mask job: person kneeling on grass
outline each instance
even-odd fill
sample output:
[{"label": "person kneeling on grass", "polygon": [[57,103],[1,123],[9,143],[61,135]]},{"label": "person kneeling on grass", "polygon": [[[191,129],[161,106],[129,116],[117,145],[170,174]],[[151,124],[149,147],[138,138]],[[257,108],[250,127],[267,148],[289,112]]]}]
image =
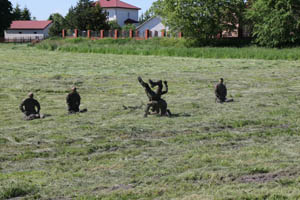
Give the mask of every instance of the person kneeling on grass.
[{"label": "person kneeling on grass", "polygon": [[20,109],[24,114],[24,119],[27,120],[32,120],[40,118],[44,118],[44,116],[42,115],[40,115],[40,110],[41,108],[39,102],[33,98],[34,96],[34,95],[31,91],[28,95],[28,98],[22,101],[22,103],[20,105]]},{"label": "person kneeling on grass", "polygon": [[231,99],[228,99],[226,98],[227,94],[227,89],[225,85],[224,84],[224,79],[222,78],[220,78],[219,82],[215,87],[216,102],[221,103],[228,102],[232,102],[235,100]]},{"label": "person kneeling on grass", "polygon": [[72,89],[71,93],[68,94],[66,100],[68,106],[68,110],[69,114],[72,114],[80,112],[83,113],[83,112],[87,112],[87,109],[80,110],[79,107],[80,107],[81,99],[81,98],[78,92],[77,93],[77,89],[76,87],[72,87]]}]

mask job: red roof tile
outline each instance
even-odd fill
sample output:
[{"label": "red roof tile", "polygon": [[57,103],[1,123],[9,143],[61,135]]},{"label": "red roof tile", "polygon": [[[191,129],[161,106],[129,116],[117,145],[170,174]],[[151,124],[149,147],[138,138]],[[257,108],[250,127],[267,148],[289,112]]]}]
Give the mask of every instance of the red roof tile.
[{"label": "red roof tile", "polygon": [[52,21],[13,21],[10,27],[11,31],[13,29],[21,30],[20,29],[24,30],[22,29],[33,30],[40,30],[44,29],[52,23]]},{"label": "red roof tile", "polygon": [[139,10],[141,9],[137,7],[124,2],[119,0],[99,0],[100,4],[101,7],[106,8],[119,8],[134,9]]}]

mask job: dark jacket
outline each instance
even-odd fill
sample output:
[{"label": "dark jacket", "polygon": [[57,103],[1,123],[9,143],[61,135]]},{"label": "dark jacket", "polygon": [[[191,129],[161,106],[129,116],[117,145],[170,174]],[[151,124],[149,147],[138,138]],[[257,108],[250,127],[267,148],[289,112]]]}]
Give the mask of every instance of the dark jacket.
[{"label": "dark jacket", "polygon": [[79,108],[81,99],[80,95],[76,92],[72,92],[68,94],[66,100],[67,104],[69,108],[69,110],[79,111]]},{"label": "dark jacket", "polygon": [[216,85],[215,89],[215,93],[216,97],[222,100],[225,100],[227,95],[227,90],[226,86],[222,83],[220,83]]},{"label": "dark jacket", "polygon": [[[27,115],[33,114],[37,114],[39,113],[41,108],[40,109],[40,105],[38,101],[32,98],[28,98],[24,100],[23,101],[20,105],[19,107],[21,111]],[[37,109],[37,110],[35,109],[36,107]]]}]

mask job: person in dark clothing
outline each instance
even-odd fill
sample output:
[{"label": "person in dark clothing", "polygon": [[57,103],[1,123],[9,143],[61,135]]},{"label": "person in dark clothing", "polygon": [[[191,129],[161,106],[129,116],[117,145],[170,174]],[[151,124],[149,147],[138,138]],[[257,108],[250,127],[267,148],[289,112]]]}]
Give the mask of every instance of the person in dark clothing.
[{"label": "person in dark clothing", "polygon": [[78,88],[74,87],[72,88],[72,92],[67,95],[66,100],[68,106],[68,110],[69,114],[71,114],[81,112],[87,112],[87,109],[81,110],[79,109],[81,101],[81,98],[78,92],[77,93],[77,89]]},{"label": "person in dark clothing", "polygon": [[35,95],[31,92],[30,92],[27,99],[23,100],[19,107],[22,112],[25,116],[24,117],[25,120],[31,120],[39,118],[42,118],[40,114],[41,107],[40,106],[39,102],[33,98],[34,96]]},{"label": "person in dark clothing", "polygon": [[216,102],[221,103],[227,102],[231,102],[234,100],[232,99],[228,99],[226,98],[227,94],[227,89],[225,85],[224,84],[224,79],[222,78],[220,78],[219,82],[215,87]]},{"label": "person in dark clothing", "polygon": [[149,99],[149,103],[147,105],[145,112],[144,117],[147,117],[149,113],[150,108],[157,113],[161,112],[161,116],[171,116],[171,112],[167,109],[167,102],[161,98],[162,95],[167,93],[168,92],[168,88],[167,83],[165,80],[166,90],[167,91],[162,91],[163,88],[162,81],[154,82],[151,80],[149,80],[149,84],[150,83],[152,87],[159,86],[156,93],[152,90],[148,84],[143,81],[141,77],[138,77],[138,80],[140,83],[145,89],[146,95],[147,95]]},{"label": "person in dark clothing", "polygon": [[[149,78],[149,82],[152,88],[156,87],[157,85],[158,87],[156,91],[156,95],[155,95],[152,100],[157,101],[161,101],[162,107],[160,108],[165,108],[165,106],[163,105],[167,104],[165,100],[161,99],[161,96],[167,93],[168,93],[168,86],[167,81],[164,81],[165,86],[166,90],[164,92],[163,89],[163,84],[161,83],[164,83],[160,80],[156,82],[155,82],[150,79]],[[158,106],[154,106],[156,107],[152,107],[152,111],[158,113],[160,112],[158,111],[160,111]],[[161,112],[165,113],[166,111],[164,110]]]}]

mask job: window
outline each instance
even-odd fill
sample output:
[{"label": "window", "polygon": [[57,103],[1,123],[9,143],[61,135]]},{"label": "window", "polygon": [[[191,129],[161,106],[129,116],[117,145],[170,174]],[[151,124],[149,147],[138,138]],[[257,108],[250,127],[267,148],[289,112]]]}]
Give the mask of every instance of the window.
[{"label": "window", "polygon": [[34,32],[34,34],[37,34],[37,32]]},{"label": "window", "polygon": [[19,32],[19,34],[22,34],[22,32]]},{"label": "window", "polygon": [[130,13],[128,11],[128,18],[130,18]]}]

